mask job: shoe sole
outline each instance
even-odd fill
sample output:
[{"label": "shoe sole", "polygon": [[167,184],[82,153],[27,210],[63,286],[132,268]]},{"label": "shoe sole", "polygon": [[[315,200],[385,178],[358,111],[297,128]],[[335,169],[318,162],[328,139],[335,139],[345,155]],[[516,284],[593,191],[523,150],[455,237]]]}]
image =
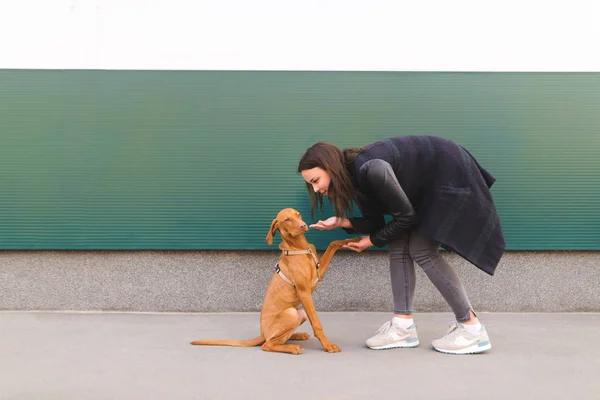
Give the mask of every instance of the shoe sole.
[{"label": "shoe sole", "polygon": [[441,349],[434,347],[435,350],[442,353],[449,354],[459,355],[474,354],[483,353],[489,351],[492,347],[490,342],[486,341],[479,344],[468,347],[464,349],[456,350],[447,350]]},{"label": "shoe sole", "polygon": [[397,343],[388,345],[378,346],[370,347],[372,346],[366,346],[370,349],[375,350],[384,350],[398,348],[413,348],[418,347],[420,343],[417,339],[417,341],[409,343]]}]

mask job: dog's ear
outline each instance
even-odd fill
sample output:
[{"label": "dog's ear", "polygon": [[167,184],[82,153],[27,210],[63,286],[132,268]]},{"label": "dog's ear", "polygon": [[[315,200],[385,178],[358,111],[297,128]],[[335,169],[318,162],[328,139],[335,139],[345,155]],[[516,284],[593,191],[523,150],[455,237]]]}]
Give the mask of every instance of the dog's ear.
[{"label": "dog's ear", "polygon": [[278,223],[277,219],[274,219],[271,224],[268,234],[266,238],[268,245],[272,245],[273,240],[273,236],[274,236],[278,227]]}]

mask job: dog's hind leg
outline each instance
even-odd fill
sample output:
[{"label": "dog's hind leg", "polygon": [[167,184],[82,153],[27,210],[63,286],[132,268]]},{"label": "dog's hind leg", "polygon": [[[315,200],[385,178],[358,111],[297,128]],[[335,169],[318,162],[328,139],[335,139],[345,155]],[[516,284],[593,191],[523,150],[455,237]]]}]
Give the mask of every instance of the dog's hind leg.
[{"label": "dog's hind leg", "polygon": [[309,334],[305,332],[300,332],[302,333],[294,333],[290,336],[289,340],[296,340],[298,341],[307,340],[311,337],[310,336]]},{"label": "dog's hind leg", "polygon": [[271,324],[267,328],[265,335],[266,342],[262,346],[263,351],[276,352],[282,352],[296,355],[301,354],[303,350],[301,346],[292,344],[285,344],[293,335],[294,331],[300,324],[302,319],[298,311],[294,308],[288,308],[275,317]]},{"label": "dog's hind leg", "polygon": [[[289,340],[306,340],[310,338],[310,334],[303,332],[299,333],[294,333],[290,336]],[[299,322],[298,325],[302,325],[307,319],[307,315],[305,310],[303,308],[299,308],[298,311],[298,318]]]}]

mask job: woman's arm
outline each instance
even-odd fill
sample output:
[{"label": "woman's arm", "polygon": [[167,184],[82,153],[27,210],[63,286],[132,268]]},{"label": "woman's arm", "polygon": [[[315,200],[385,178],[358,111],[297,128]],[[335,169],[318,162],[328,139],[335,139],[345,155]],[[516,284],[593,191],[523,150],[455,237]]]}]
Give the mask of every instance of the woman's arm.
[{"label": "woman's arm", "polygon": [[341,227],[349,234],[370,234],[382,228],[385,224],[385,220],[383,215],[372,202],[367,198],[362,198],[358,204],[363,217],[358,217],[344,218],[344,225]]},{"label": "woman's arm", "polygon": [[372,243],[379,248],[385,246],[390,239],[400,236],[403,232],[417,224],[417,215],[410,201],[400,185],[390,164],[382,160],[374,159],[365,163],[361,168],[360,172],[370,189],[369,193],[377,198],[378,201],[386,207],[386,212],[392,216],[392,220],[371,232],[370,237]]}]

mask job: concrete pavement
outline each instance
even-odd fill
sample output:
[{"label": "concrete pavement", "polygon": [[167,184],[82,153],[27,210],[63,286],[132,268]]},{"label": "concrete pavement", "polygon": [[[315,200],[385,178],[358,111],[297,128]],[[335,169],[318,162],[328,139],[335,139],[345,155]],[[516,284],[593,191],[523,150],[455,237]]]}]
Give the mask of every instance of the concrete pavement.
[{"label": "concrete pavement", "polygon": [[452,317],[450,313],[422,313],[415,315],[421,343],[420,348],[373,351],[364,347],[363,341],[390,317],[388,313],[321,312],[320,316],[327,336],[342,348],[341,354],[323,353],[307,322],[298,330],[311,333],[311,339],[303,343],[304,353],[298,356],[263,352],[260,348],[198,347],[189,345],[190,340],[205,338],[247,339],[258,335],[258,313],[187,314],[0,312],[0,399],[325,399],[564,399],[600,399],[600,313],[479,313],[488,330],[493,347],[490,353],[472,356],[456,356],[437,353],[430,346],[431,340],[443,334]]}]

